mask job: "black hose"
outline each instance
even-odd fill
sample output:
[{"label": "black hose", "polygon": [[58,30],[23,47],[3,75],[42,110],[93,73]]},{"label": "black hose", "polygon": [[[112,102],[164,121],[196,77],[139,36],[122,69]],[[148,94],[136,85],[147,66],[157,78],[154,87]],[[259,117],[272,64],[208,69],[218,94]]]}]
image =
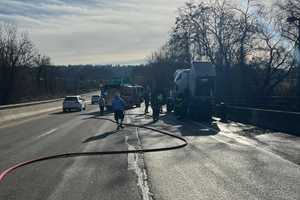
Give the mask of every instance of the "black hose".
[{"label": "black hose", "polygon": [[[85,152],[80,152],[68,153],[53,155],[48,156],[35,159],[23,162],[15,165],[7,169],[0,173],[0,184],[6,176],[10,173],[19,168],[30,164],[47,160],[62,158],[76,157],[83,156],[107,155],[120,154],[141,153],[155,152],[162,151],[167,151],[181,148],[185,147],[188,143],[187,142],[184,138],[175,135],[162,130],[160,130],[142,125],[132,124],[128,123],[124,123],[125,126],[134,127],[139,128],[146,129],[166,135],[174,138],[179,140],[183,142],[183,144],[178,145],[174,146],[158,148],[147,149],[125,150],[127,151],[107,151]],[[115,123],[116,123],[114,120],[106,118],[100,117],[94,118],[109,121]]]}]

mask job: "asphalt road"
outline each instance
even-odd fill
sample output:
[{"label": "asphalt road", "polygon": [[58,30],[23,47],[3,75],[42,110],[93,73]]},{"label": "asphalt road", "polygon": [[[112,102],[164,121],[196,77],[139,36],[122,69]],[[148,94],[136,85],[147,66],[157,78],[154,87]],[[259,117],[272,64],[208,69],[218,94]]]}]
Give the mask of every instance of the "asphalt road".
[{"label": "asphalt road", "polygon": [[[155,199],[172,200],[181,200],[185,199],[194,200],[200,200],[225,199],[232,200],[251,199],[276,200],[280,199],[293,200],[300,200],[300,168],[299,164],[300,158],[300,140],[296,137],[283,134],[280,136],[270,133],[264,135],[264,144],[250,138],[244,137],[227,130],[223,130],[222,124],[215,123],[211,125],[187,122],[179,122],[172,116],[164,116],[160,122],[152,125],[152,126],[165,129],[175,134],[181,135],[187,139],[189,144],[186,148],[173,151],[163,152],[152,154],[145,154],[146,168],[147,168],[149,184]],[[145,130],[140,130],[140,134],[142,146],[149,148],[172,145],[177,142],[155,133],[151,133]],[[283,149],[277,149],[285,146],[286,142],[294,147]],[[143,118],[139,121],[146,121]],[[267,145],[268,141],[272,146]],[[297,160],[294,155],[298,155]]]},{"label": "asphalt road", "polygon": [[[145,200],[214,199],[279,199],[296,200],[300,199],[300,176],[299,155],[300,143],[299,138],[291,138],[285,135],[279,138],[275,134],[259,135],[265,143],[259,143],[255,140],[236,134],[227,125],[225,130],[219,125],[196,124],[188,122],[179,122],[172,116],[163,116],[159,122],[150,126],[160,129],[164,129],[184,137],[188,140],[189,144],[186,148],[171,151],[142,154],[107,155],[103,156],[68,158],[45,161],[37,163],[18,169],[7,177],[0,185],[0,200],[31,199],[53,200],[114,199],[131,200],[140,199]],[[119,150],[142,148],[164,147],[178,144],[176,140],[150,131],[126,127],[122,130],[117,132],[114,124],[96,118],[98,107],[90,105],[86,111],[82,112],[64,113],[58,112],[40,116],[15,123],[0,125],[0,171],[17,163],[43,156],[72,152]],[[140,115],[142,109],[136,108],[127,112],[127,121],[142,124],[148,123],[152,120],[147,116]],[[281,148],[289,146],[286,151]],[[111,113],[106,116],[112,118]]]},{"label": "asphalt road", "polygon": [[[130,200],[141,199],[141,195],[137,185],[137,177],[134,170],[128,168],[128,155],[124,154],[122,155],[66,158],[40,162],[18,169],[7,177],[0,185],[0,200],[24,200],[45,199],[54,200],[63,199],[65,200],[70,199],[74,200],[81,199],[126,199]],[[121,131],[115,132],[116,126],[110,122],[94,119],[93,116],[97,114],[98,107],[90,105],[86,111],[80,112],[65,113],[59,112],[46,115],[40,116],[32,120],[26,120],[22,123],[5,125],[0,128],[0,171],[18,163],[44,156],[72,152],[95,151],[124,150],[128,150],[128,138],[133,138],[129,140],[134,146],[135,138],[134,129],[125,128]]]}]

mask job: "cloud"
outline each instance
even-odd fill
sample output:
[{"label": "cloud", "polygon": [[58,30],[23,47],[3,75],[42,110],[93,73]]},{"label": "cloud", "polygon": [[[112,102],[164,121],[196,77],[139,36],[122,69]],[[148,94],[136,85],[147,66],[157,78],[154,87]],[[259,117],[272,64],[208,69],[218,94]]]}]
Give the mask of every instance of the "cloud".
[{"label": "cloud", "polygon": [[175,20],[176,12],[178,7],[183,5],[185,1],[181,0],[74,0],[0,0],[0,21],[7,21],[16,23],[20,29],[29,32],[31,38],[42,53],[50,56],[55,64],[78,64],[90,63],[94,64],[109,63],[126,63],[135,62],[143,60],[155,50],[164,44],[168,37],[168,33]]},{"label": "cloud", "polygon": [[5,0],[0,2],[0,20],[14,22],[23,30],[29,32],[30,36],[38,48],[44,53],[50,56],[55,64],[104,63],[127,63],[140,61],[144,60],[152,52],[160,47],[166,40],[170,29],[173,24],[177,7],[183,5],[183,0],[177,0],[170,1],[166,0],[112,0],[114,1],[101,0]]}]

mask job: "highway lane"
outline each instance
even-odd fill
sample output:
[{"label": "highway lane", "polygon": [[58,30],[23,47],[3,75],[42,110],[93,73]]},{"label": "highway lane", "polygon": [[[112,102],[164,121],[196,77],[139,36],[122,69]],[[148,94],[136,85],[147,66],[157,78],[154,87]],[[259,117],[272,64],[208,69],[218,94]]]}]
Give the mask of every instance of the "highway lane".
[{"label": "highway lane", "polygon": [[[250,139],[228,132],[213,132],[211,126],[179,122],[172,116],[165,116],[157,123],[150,125],[157,128],[166,130],[184,137],[190,142],[186,148],[165,152],[149,153],[142,155],[113,155],[60,159],[36,163],[18,170],[6,178],[0,186],[0,199],[45,199],[49,200],[72,199],[144,199],[169,200],[186,199],[259,199],[300,199],[300,167],[296,162],[266,148],[262,144],[258,145]],[[115,124],[94,118],[97,114],[97,106],[89,106],[88,111],[69,113],[53,113],[16,125],[0,128],[0,171],[18,162],[42,156],[58,153],[89,151],[122,150],[140,148],[166,147],[177,144],[177,141],[150,131],[140,129],[128,128],[115,133]],[[143,109],[139,108],[128,111],[127,120],[130,122],[143,124],[151,122],[151,117],[140,115]]]},{"label": "highway lane", "polygon": [[[148,154],[144,157],[151,189],[154,199],[167,200],[181,200],[185,199],[194,200],[228,199],[232,200],[249,199],[255,199],[272,200],[277,199],[296,200],[300,199],[300,167],[297,162],[293,162],[261,145],[258,146],[250,139],[235,134],[223,132],[216,132],[211,130],[211,126],[204,125],[198,126],[188,122],[179,122],[174,117],[165,116],[157,123],[151,126],[162,128],[171,132],[182,136],[189,141],[189,145],[185,148],[172,151]],[[155,133],[151,133],[146,130],[139,130],[143,148],[152,148],[175,144],[175,141]],[[151,120],[140,117],[136,122],[146,123]],[[283,137],[281,142],[285,142]]]},{"label": "highway lane", "polygon": [[[84,157],[61,159],[40,162],[18,169],[6,178],[0,185],[0,199],[67,199],[140,199],[141,197],[137,183],[137,178],[135,172],[128,169],[128,155],[124,155]],[[92,118],[98,109],[96,105],[88,107],[87,111],[70,113],[51,113],[23,123],[0,128],[0,169],[1,171],[10,166],[17,163],[43,156],[71,152],[94,151],[121,150],[127,150],[128,148],[125,138],[132,137],[131,142],[135,143],[134,135],[135,131],[128,128],[115,133],[116,126],[110,122],[99,120]]]}]

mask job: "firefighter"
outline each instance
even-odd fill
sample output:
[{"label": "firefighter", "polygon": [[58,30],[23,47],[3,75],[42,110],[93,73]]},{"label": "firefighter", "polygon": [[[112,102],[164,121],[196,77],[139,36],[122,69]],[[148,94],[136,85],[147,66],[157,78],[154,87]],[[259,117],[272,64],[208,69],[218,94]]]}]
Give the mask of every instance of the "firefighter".
[{"label": "firefighter", "polygon": [[182,105],[181,105],[183,101],[183,99],[182,95],[178,95],[175,97],[175,101],[174,110],[175,115],[179,116],[180,114],[180,109]]},{"label": "firefighter", "polygon": [[171,96],[167,98],[167,112],[169,113],[173,111],[174,107],[174,103],[173,96],[172,98]]},{"label": "firefighter", "polygon": [[99,104],[100,114],[103,115],[104,114],[105,100],[103,96],[101,95],[99,99]]},{"label": "firefighter", "polygon": [[175,104],[174,109],[175,115],[179,116],[178,117],[178,119],[182,119],[185,118],[187,109],[187,97],[186,97],[182,94],[178,95],[175,99]]},{"label": "firefighter", "polygon": [[159,108],[159,112],[162,113],[163,113],[163,109],[164,99],[163,95],[160,93],[159,94],[157,97],[158,104]]},{"label": "firefighter", "polygon": [[151,102],[152,112],[153,112],[152,117],[154,122],[158,121],[159,117],[160,107],[159,103],[159,99],[157,93],[153,93],[155,94],[152,94],[151,98]]},{"label": "firefighter", "polygon": [[118,124],[117,129],[122,128],[124,128],[123,125],[125,105],[125,101],[120,97],[120,93],[117,93],[114,98],[112,102],[112,108],[114,112],[114,116],[115,120],[117,123]]},{"label": "firefighter", "polygon": [[145,113],[144,111],[145,114],[149,113],[148,109],[149,107],[150,99],[150,95],[148,91],[145,91],[143,98],[144,98],[145,104]]}]

